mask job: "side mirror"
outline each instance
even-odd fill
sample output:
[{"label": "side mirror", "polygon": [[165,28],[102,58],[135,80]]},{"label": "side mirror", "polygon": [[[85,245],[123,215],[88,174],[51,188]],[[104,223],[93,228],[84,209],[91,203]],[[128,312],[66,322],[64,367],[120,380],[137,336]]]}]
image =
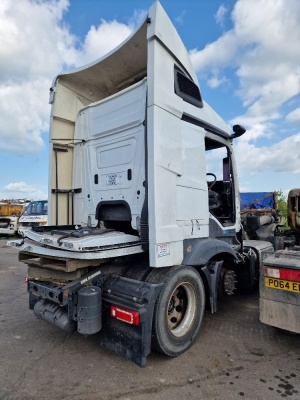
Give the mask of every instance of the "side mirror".
[{"label": "side mirror", "polygon": [[233,128],[234,133],[229,137],[232,139],[242,136],[246,131],[246,129],[241,125],[234,125]]}]

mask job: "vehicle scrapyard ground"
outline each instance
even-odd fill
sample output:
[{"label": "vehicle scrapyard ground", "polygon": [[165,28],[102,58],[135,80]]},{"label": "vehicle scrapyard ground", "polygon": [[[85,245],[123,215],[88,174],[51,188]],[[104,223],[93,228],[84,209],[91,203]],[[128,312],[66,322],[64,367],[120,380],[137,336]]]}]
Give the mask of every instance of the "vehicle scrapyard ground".
[{"label": "vehicle scrapyard ground", "polygon": [[26,265],[18,262],[17,251],[5,246],[6,240],[0,240],[0,399],[40,399],[106,400],[121,399],[206,399],[230,400],[235,399],[277,399],[288,398],[292,400],[300,400],[300,336],[275,329],[260,323],[258,317],[258,293],[236,295],[223,300],[219,305],[219,312],[213,315],[206,311],[202,329],[193,346],[179,358],[171,359],[153,352],[148,358],[148,367],[142,369],[118,355],[99,347],[99,336],[84,337],[77,333],[69,335],[44,321],[38,320],[28,308],[28,297],[24,280],[26,273]]}]

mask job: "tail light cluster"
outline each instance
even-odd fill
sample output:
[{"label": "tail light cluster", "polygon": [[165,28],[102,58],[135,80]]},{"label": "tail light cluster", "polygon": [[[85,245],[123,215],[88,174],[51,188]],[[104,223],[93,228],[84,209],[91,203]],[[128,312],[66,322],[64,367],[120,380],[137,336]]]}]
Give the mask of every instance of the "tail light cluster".
[{"label": "tail light cluster", "polygon": [[264,269],[264,276],[274,278],[290,281],[296,282],[300,282],[300,270],[287,269],[283,268],[279,268],[269,267],[267,265]]},{"label": "tail light cluster", "polygon": [[111,305],[110,312],[111,317],[115,318],[116,319],[127,323],[133,325],[139,325],[140,321],[140,315],[138,311],[136,311],[117,306],[113,305]]}]

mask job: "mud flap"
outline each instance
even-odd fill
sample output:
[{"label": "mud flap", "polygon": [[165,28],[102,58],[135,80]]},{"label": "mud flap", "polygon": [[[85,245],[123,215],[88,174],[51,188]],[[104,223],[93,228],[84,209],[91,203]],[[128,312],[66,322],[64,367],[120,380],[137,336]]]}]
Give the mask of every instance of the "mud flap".
[{"label": "mud flap", "polygon": [[[155,302],[158,294],[163,284],[151,284],[122,277],[116,276],[107,280],[103,289],[103,326],[100,335],[100,344],[107,349],[112,350],[124,356],[141,367],[145,367],[147,362],[147,356],[151,351],[151,336],[153,313]],[[110,316],[110,308],[111,304],[131,310],[138,311],[140,315],[140,324],[135,326],[116,319]]]},{"label": "mud flap", "polygon": [[219,283],[222,265],[223,265],[223,261],[212,261],[207,263],[207,265],[202,268],[202,270],[206,277],[208,285],[209,291],[210,303],[211,309],[211,313],[215,313],[217,310],[217,305],[218,293]]}]

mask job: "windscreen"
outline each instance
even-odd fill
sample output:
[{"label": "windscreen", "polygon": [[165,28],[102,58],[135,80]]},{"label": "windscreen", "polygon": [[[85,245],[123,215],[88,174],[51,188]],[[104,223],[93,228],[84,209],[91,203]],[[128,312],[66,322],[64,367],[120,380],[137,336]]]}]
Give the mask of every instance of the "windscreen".
[{"label": "windscreen", "polygon": [[48,211],[48,201],[34,201],[30,203],[29,204],[23,214],[24,216],[37,215],[47,215]]}]

